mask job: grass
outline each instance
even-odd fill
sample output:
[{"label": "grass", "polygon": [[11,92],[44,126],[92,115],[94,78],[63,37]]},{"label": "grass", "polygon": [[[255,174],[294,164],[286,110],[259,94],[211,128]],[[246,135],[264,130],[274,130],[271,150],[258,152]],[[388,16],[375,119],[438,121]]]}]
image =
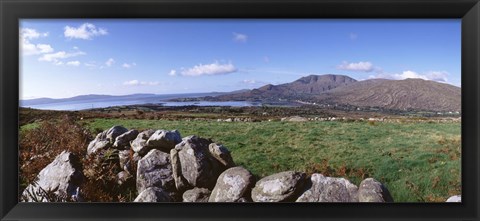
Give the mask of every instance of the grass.
[{"label": "grass", "polygon": [[130,129],[178,129],[183,136],[194,135],[209,138],[228,147],[235,162],[260,177],[287,170],[296,170],[311,173],[318,172],[325,175],[346,177],[358,185],[363,178],[372,177],[383,183],[388,187],[396,202],[436,202],[445,201],[449,196],[461,193],[460,159],[461,151],[461,123],[426,123],[346,122],[230,122],[194,121],[143,120],[129,119],[90,119],[83,122],[93,134],[116,125],[121,125]]}]

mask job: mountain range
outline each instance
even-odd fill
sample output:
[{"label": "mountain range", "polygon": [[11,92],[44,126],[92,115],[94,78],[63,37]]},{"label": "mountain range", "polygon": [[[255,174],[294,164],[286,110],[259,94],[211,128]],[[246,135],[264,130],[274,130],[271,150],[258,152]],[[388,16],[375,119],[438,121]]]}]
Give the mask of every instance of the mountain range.
[{"label": "mountain range", "polygon": [[274,85],[269,84],[252,90],[205,98],[206,100],[215,101],[269,101],[288,100],[299,100],[312,103],[335,105],[347,105],[359,107],[375,107],[399,110],[413,110],[446,111],[461,111],[461,88],[448,84],[432,81],[420,79],[388,80],[390,79],[374,79],[359,81],[347,76],[341,75],[310,75],[289,83]]}]

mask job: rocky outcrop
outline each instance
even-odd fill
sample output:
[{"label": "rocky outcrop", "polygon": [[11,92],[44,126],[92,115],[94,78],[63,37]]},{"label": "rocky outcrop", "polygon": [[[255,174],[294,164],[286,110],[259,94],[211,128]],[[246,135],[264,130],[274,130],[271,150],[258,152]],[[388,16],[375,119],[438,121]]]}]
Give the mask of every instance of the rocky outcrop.
[{"label": "rocky outcrop", "polygon": [[296,198],[302,189],[305,181],[306,174],[304,173],[292,171],[287,171],[268,176],[263,178],[258,181],[252,191],[251,197],[254,202],[292,202],[296,200]]},{"label": "rocky outcrop", "polygon": [[174,180],[172,174],[172,168],[170,162],[170,158],[169,154],[163,152],[155,149],[153,149],[138,162],[137,173],[137,191],[140,193],[149,187],[159,187],[165,191],[172,192],[176,191],[175,186]]},{"label": "rocky outcrop", "polygon": [[[88,146],[87,151],[93,159],[93,164],[85,171],[89,179],[98,175],[91,172],[93,167],[98,166],[113,172],[112,186],[115,190],[130,189],[136,189],[138,195],[134,202],[290,202],[394,202],[386,186],[372,178],[367,178],[360,183],[359,187],[344,178],[329,177],[316,173],[307,178],[304,172],[288,171],[277,173],[263,178],[257,181],[253,174],[242,166],[236,166],[228,148],[211,140],[192,135],[181,139],[180,134],[177,130],[148,130],[140,132],[136,130],[128,130],[120,126],[115,126],[98,134]],[[51,163],[38,174],[36,182],[29,185],[22,194],[22,201],[32,202],[37,201],[43,202],[60,201],[78,201],[82,200],[80,188],[84,178],[78,158],[69,152],[64,151]],[[460,196],[453,196],[446,202],[461,202]]]},{"label": "rocky outcrop", "polygon": [[188,190],[183,193],[183,202],[208,202],[209,197],[211,193],[211,191],[205,188],[194,188],[189,190]]},{"label": "rocky outcrop", "polygon": [[358,198],[357,194],[358,190],[358,187],[347,180],[343,178],[338,178],[326,177],[321,174],[313,174],[307,182],[305,190],[295,202],[358,202]]},{"label": "rocky outcrop", "polygon": [[215,187],[212,192],[208,201],[211,202],[235,202],[239,200],[243,197],[247,197],[250,193],[251,189],[255,182],[254,176],[247,170],[242,167],[233,167],[223,172],[218,178]]},{"label": "rocky outcrop", "polygon": [[33,202],[59,202],[74,201],[80,198],[79,193],[79,187],[84,180],[84,176],[81,170],[78,157],[71,153],[66,151],[64,151],[56,157],[52,162],[43,169],[40,172],[37,176],[35,183],[28,185],[22,194],[22,201]]},{"label": "rocky outcrop", "polygon": [[169,194],[169,193],[158,187],[149,187],[141,192],[136,198],[133,202],[172,202],[174,201]]},{"label": "rocky outcrop", "polygon": [[367,178],[361,182],[358,191],[358,198],[359,202],[393,202],[393,199],[388,190],[383,184],[379,182],[372,178]]}]

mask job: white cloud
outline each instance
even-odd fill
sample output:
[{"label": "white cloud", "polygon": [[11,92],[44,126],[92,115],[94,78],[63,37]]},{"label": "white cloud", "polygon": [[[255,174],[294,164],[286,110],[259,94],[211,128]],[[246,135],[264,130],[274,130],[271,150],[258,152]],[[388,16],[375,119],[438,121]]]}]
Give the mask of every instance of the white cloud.
[{"label": "white cloud", "polygon": [[392,75],[392,78],[397,80],[401,80],[409,78],[415,78],[440,82],[448,82],[447,78],[448,74],[447,72],[443,71],[432,71],[421,74],[418,73],[413,71],[407,70],[408,71],[404,71],[400,74],[396,74]]},{"label": "white cloud", "polygon": [[94,25],[90,23],[84,23],[77,28],[68,26],[67,25],[64,29],[64,36],[68,38],[72,38],[89,40],[93,38],[92,37],[96,36],[107,35],[108,33],[106,29],[102,28],[98,28]]},{"label": "white cloud", "polygon": [[126,63],[125,63],[121,65],[123,66],[121,67],[126,68],[130,68],[137,65],[135,64],[137,63],[130,63],[132,64]]},{"label": "white cloud", "polygon": [[160,84],[161,83],[157,81],[151,82],[142,81],[136,80],[129,80],[131,81],[127,81],[123,83],[123,85],[130,86],[155,86]]},{"label": "white cloud", "polygon": [[341,70],[356,71],[370,72],[374,70],[375,69],[372,63],[370,62],[363,62],[363,61],[355,63],[349,63],[345,61],[343,63],[337,66],[337,69]]},{"label": "white cloud", "polygon": [[246,42],[248,38],[248,36],[244,34],[238,33],[234,33],[236,32],[232,33],[233,35],[233,40],[237,42]]},{"label": "white cloud", "polygon": [[24,39],[35,39],[41,37],[47,37],[49,33],[48,32],[42,33],[37,32],[35,29],[26,28],[22,28],[20,31],[20,37]]},{"label": "white cloud", "polygon": [[48,32],[44,33],[40,33],[38,32],[34,29],[26,28],[22,28],[20,31],[19,37],[21,51],[22,55],[35,55],[54,52],[54,50],[50,45],[46,44],[37,44],[31,43],[31,39],[36,39],[40,37],[44,37],[48,36]]},{"label": "white cloud", "polygon": [[259,83],[255,80],[243,80],[242,82],[246,84],[256,84]]},{"label": "white cloud", "polygon": [[112,58],[109,58],[105,63],[105,65],[109,67],[113,65],[115,62],[116,61]]},{"label": "white cloud", "polygon": [[80,64],[80,62],[78,61],[70,61],[66,63],[66,65],[75,66],[79,66]]},{"label": "white cloud", "polygon": [[233,64],[229,63],[225,64],[220,64],[219,62],[215,62],[211,64],[200,64],[188,69],[184,69],[181,71],[181,75],[186,76],[193,76],[212,75],[221,75],[226,74],[233,73],[237,71],[237,69]]},{"label": "white cloud", "polygon": [[172,69],[168,74],[171,76],[176,76],[177,75],[176,70],[174,70]]},{"label": "white cloud", "polygon": [[72,57],[75,57],[81,55],[85,55],[85,53],[80,51],[78,52],[68,53],[64,51],[58,51],[60,52],[45,54],[44,54],[37,60],[42,61],[51,62],[57,65],[60,65],[64,63],[62,62],[61,61],[61,60]]},{"label": "white cloud", "polygon": [[385,74],[371,75],[370,74],[369,79],[377,78],[381,78],[397,80],[402,80],[410,78],[416,79],[420,79],[433,81],[445,83],[450,83],[447,78],[449,74],[448,72],[444,71],[432,71],[426,72],[421,74],[417,72],[409,70],[405,71],[401,72],[403,73],[391,74]]}]

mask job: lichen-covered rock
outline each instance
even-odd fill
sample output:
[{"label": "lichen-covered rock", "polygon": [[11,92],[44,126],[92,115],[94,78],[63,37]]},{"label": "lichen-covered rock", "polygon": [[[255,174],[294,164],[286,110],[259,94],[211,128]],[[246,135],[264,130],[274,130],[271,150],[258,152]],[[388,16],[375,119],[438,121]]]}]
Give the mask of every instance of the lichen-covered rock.
[{"label": "lichen-covered rock", "polygon": [[98,134],[97,134],[96,138],[90,142],[87,148],[87,154],[92,154],[98,151],[98,150],[102,150],[107,149],[111,147],[111,145],[109,141],[105,139],[105,133],[107,132],[103,132]]},{"label": "lichen-covered rock", "polygon": [[455,195],[450,197],[445,201],[448,202],[461,202],[461,195]]},{"label": "lichen-covered rock", "polygon": [[131,183],[135,184],[134,183],[133,176],[129,173],[126,171],[122,171],[117,174],[117,184],[121,186],[126,186]]},{"label": "lichen-covered rock", "polygon": [[182,141],[181,135],[180,135],[179,131],[175,130],[170,131],[164,130],[157,130],[152,134],[148,140],[147,139],[146,146],[147,146],[152,149],[158,149],[165,152],[169,153],[171,149],[173,149],[176,145]]},{"label": "lichen-covered rock", "polygon": [[182,175],[182,170],[180,160],[178,155],[178,151],[175,149],[171,149],[170,152],[170,156],[172,168],[172,173],[175,183],[176,188],[179,192],[183,192],[184,190],[188,188],[189,184],[188,183]]},{"label": "lichen-covered rock", "polygon": [[305,184],[305,190],[295,202],[358,202],[357,191],[358,193],[358,187],[347,180],[343,178],[326,177],[321,174],[314,173],[311,177]]},{"label": "lichen-covered rock", "polygon": [[358,191],[358,198],[359,202],[393,202],[393,199],[388,190],[383,184],[379,182],[372,178],[367,178],[360,183]]},{"label": "lichen-covered rock", "polygon": [[153,149],[146,155],[142,159],[138,161],[137,172],[137,190],[139,193],[148,188],[149,187],[159,187],[168,192],[175,192],[175,183],[172,174],[172,168],[170,162],[170,155],[159,150]]},{"label": "lichen-covered rock", "polygon": [[136,198],[133,202],[172,202],[174,201],[171,197],[169,193],[161,188],[157,187],[149,187],[141,192]]},{"label": "lichen-covered rock", "polygon": [[130,149],[130,141],[134,140],[138,135],[140,133],[136,130],[130,130],[120,135],[115,138],[115,142],[113,143],[113,147],[117,149]]},{"label": "lichen-covered rock", "polygon": [[132,165],[130,161],[131,161],[130,157],[131,153],[131,150],[129,149],[125,150],[122,150],[118,152],[119,162],[120,167],[125,171],[127,171],[131,172],[132,170],[131,165]]},{"label": "lichen-covered rock", "polygon": [[124,133],[128,132],[128,129],[125,128],[121,126],[113,126],[113,127],[98,134],[97,135],[95,139],[90,142],[87,148],[87,154],[91,154],[97,152],[98,150],[107,149],[113,146],[114,143],[116,138]]},{"label": "lichen-covered rock", "polygon": [[190,186],[197,187],[212,188],[214,185],[218,176],[218,171],[216,167],[212,162],[212,158],[209,152],[208,147],[212,141],[202,138],[195,136],[190,136],[183,139],[175,148],[178,152],[178,155],[180,160],[181,172],[181,176],[183,176]]},{"label": "lichen-covered rock", "polygon": [[211,193],[211,191],[205,188],[194,188],[189,190],[188,190],[183,193],[183,202],[208,202],[209,197]]},{"label": "lichen-covered rock", "polygon": [[132,141],[131,142],[131,147],[134,152],[138,153],[138,155],[143,156],[149,152],[150,148],[147,147],[147,144],[146,144],[151,135],[152,135],[156,132],[153,130],[147,130],[138,134],[136,138]]},{"label": "lichen-covered rock", "polygon": [[35,183],[28,185],[22,194],[21,200],[29,202],[55,202],[59,201],[63,202],[71,200],[73,198],[79,198],[79,187],[84,180],[84,176],[80,168],[80,165],[78,157],[68,151],[64,151],[56,157],[52,162],[43,169],[40,172],[37,176]]},{"label": "lichen-covered rock", "polygon": [[235,202],[241,199],[241,198],[250,195],[251,189],[255,182],[254,176],[247,170],[242,167],[234,167],[224,171],[218,178],[215,186],[209,199],[209,202]]},{"label": "lichen-covered rock", "polygon": [[258,181],[253,189],[251,194],[253,202],[292,202],[296,200],[296,198],[303,189],[303,187],[305,180],[306,174],[304,173],[292,171],[287,171],[268,176],[263,178]]},{"label": "lichen-covered rock", "polygon": [[209,151],[212,157],[214,158],[222,164],[225,168],[229,168],[235,166],[234,162],[231,156],[230,152],[225,146],[216,144],[217,143],[211,143],[209,146]]}]

